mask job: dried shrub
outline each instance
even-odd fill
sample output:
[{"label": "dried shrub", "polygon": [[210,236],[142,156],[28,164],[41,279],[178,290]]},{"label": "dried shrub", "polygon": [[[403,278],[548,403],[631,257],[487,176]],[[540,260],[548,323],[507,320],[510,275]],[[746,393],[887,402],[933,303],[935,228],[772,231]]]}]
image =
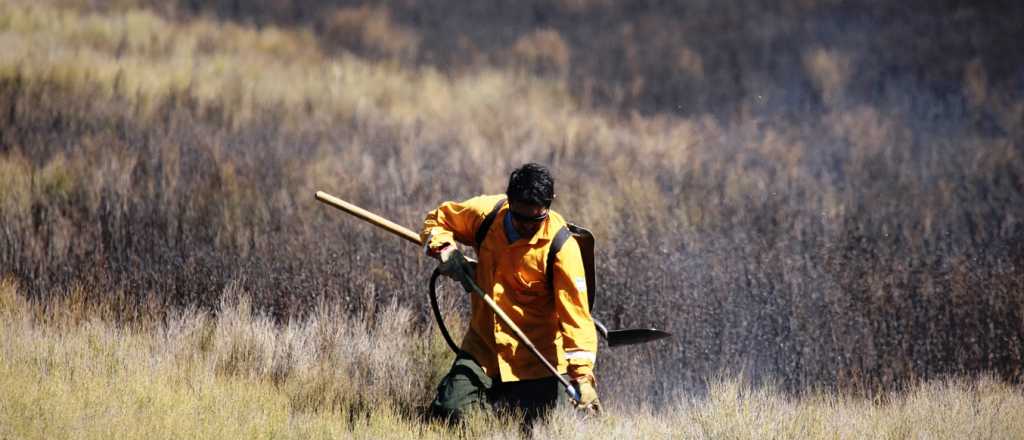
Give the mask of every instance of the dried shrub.
[{"label": "dried shrub", "polygon": [[322,25],[325,42],[338,48],[383,57],[408,60],[415,58],[420,39],[415,31],[393,22],[389,8],[365,6],[357,7],[339,8],[327,15]]},{"label": "dried shrub", "polygon": [[539,75],[554,75],[560,77],[564,77],[569,73],[571,50],[557,30],[551,29],[541,29],[522,36],[516,40],[511,49],[512,54],[520,65]]},{"label": "dried shrub", "polygon": [[804,64],[810,77],[814,82],[824,101],[833,106],[842,98],[851,74],[850,59],[837,51],[818,48],[812,51],[804,57]]},{"label": "dried shrub", "polygon": [[704,65],[703,60],[699,53],[686,45],[677,49],[675,67],[679,71],[696,79],[702,79],[704,75]]}]

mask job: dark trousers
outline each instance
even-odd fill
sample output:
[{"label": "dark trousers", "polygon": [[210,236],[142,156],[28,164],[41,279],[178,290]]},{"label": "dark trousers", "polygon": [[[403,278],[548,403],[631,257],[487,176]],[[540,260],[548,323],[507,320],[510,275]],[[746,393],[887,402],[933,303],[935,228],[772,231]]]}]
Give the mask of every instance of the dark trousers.
[{"label": "dark trousers", "polygon": [[460,354],[456,359],[451,369],[438,386],[437,395],[431,405],[431,414],[451,420],[459,420],[472,408],[489,408],[521,411],[524,417],[525,426],[530,426],[555,406],[560,390],[560,383],[555,377],[509,382],[502,382],[487,376],[477,362],[465,354]]}]

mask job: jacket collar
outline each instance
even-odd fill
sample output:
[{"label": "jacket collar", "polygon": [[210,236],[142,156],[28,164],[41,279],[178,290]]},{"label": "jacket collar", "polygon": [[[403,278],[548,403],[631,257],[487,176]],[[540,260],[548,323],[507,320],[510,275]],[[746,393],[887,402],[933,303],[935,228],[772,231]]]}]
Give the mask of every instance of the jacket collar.
[{"label": "jacket collar", "polygon": [[527,240],[520,239],[513,242],[509,241],[509,237],[517,234],[513,230],[511,234],[505,228],[512,228],[511,222],[508,218],[510,215],[507,202],[499,213],[502,218],[502,226],[503,232],[509,245],[517,245],[525,243],[534,246],[544,242],[553,240],[562,222],[561,217],[554,212],[549,210],[549,214],[535,234]]}]

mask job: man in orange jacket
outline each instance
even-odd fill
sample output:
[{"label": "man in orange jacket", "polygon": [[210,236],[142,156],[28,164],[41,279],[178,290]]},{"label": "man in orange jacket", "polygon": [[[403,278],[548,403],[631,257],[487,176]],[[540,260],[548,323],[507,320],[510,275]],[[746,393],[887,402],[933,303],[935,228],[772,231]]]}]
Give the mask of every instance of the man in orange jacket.
[{"label": "man in orange jacket", "polygon": [[[597,337],[594,322],[589,312],[584,269],[579,245],[569,238],[555,257],[552,274],[546,274],[549,245],[566,221],[549,207],[554,198],[554,181],[546,167],[531,163],[518,168],[511,174],[505,195],[479,196],[460,202],[446,202],[426,216],[421,234],[427,254],[446,262],[448,254],[456,250],[456,242],[475,247],[479,261],[475,271],[475,282],[520,328],[543,355],[561,374],[567,374],[581,396],[578,407],[599,409],[593,371],[597,348]],[[479,297],[471,296],[471,323],[462,342],[462,349],[450,371],[441,382],[431,408],[435,414],[460,418],[469,407],[497,405],[524,410],[528,424],[554,405],[560,390],[558,381],[510,331],[506,329]]]}]

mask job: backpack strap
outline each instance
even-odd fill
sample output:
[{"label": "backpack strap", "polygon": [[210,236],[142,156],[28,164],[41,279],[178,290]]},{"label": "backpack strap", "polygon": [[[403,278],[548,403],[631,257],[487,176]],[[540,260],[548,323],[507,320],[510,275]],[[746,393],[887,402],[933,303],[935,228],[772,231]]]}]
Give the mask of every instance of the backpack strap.
[{"label": "backpack strap", "polygon": [[554,264],[557,254],[571,235],[571,234],[567,226],[563,226],[556,234],[550,245],[547,257],[546,266],[546,275],[549,289],[553,294],[554,290],[553,280],[554,276]]},{"label": "backpack strap", "polygon": [[596,301],[596,291],[595,286],[593,254],[594,248],[594,238],[591,232],[586,229],[573,224],[568,224],[560,229],[550,245],[547,261],[546,272],[547,280],[550,291],[554,293],[553,277],[555,257],[569,237],[573,237],[579,245],[584,266],[586,287],[587,285],[588,307],[591,311]]},{"label": "backpack strap", "polygon": [[506,201],[506,198],[501,198],[494,206],[492,210],[487,214],[480,226],[476,231],[475,240],[476,248],[479,249],[483,242],[499,211]]}]

